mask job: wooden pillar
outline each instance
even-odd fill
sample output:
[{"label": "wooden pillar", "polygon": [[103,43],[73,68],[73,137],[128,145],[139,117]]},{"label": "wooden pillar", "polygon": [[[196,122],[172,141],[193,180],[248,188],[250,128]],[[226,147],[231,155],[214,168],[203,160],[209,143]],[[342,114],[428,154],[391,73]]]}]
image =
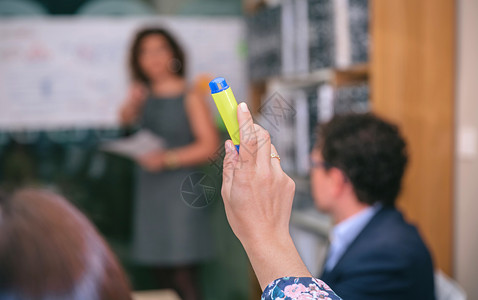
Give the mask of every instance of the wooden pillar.
[{"label": "wooden pillar", "polygon": [[399,206],[411,222],[416,224],[431,250],[436,267],[451,275],[452,268],[452,249],[453,200],[452,196],[453,166],[455,75],[455,0],[374,0],[371,9],[372,32],[371,64],[372,108],[377,114],[399,124],[408,143],[410,160],[399,202]]}]

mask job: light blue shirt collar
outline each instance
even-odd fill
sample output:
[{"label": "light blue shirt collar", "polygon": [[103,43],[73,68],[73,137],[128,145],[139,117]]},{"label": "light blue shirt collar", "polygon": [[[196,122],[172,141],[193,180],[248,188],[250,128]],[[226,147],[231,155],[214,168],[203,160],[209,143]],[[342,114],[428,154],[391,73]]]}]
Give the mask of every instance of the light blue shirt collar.
[{"label": "light blue shirt collar", "polygon": [[374,205],[366,208],[365,209],[334,226],[331,232],[330,237],[331,242],[325,266],[325,270],[329,271],[333,269],[348,247],[383,205],[378,203]]}]

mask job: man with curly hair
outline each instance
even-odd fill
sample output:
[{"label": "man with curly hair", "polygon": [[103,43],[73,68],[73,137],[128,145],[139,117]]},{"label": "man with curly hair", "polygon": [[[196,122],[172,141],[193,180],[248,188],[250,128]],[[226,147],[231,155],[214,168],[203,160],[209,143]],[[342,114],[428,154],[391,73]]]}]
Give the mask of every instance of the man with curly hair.
[{"label": "man with curly hair", "polygon": [[432,260],[429,252],[416,228],[405,221],[402,215],[395,207],[395,201],[400,191],[402,178],[407,164],[406,143],[395,126],[371,114],[355,114],[334,117],[331,121],[319,127],[317,141],[311,155],[312,164],[311,177],[312,192],[316,206],[331,216],[334,224],[330,237],[331,242],[321,278],[338,294],[345,299],[388,299],[435,299]]}]

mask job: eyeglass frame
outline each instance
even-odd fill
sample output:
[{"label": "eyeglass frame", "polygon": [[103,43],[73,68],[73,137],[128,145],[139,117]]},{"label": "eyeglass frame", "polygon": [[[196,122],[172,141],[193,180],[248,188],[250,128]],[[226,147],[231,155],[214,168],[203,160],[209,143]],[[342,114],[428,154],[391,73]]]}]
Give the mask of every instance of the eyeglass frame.
[{"label": "eyeglass frame", "polygon": [[310,164],[311,168],[321,168],[321,167],[328,171],[330,169],[335,167],[341,171],[344,177],[344,181],[346,182],[349,181],[348,178],[344,172],[344,171],[337,167],[333,165],[326,161],[316,161],[310,157]]},{"label": "eyeglass frame", "polygon": [[329,163],[325,161],[315,161],[311,156],[310,158],[310,164],[312,168],[318,168],[322,167],[327,170],[333,167],[335,167]]}]

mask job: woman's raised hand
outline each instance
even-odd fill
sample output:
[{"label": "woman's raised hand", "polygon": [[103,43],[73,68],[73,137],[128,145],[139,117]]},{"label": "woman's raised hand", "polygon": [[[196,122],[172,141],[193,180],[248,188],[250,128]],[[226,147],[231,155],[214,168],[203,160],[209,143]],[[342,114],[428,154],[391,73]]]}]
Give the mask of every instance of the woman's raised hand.
[{"label": "woman's raised hand", "polygon": [[293,180],[282,170],[279,159],[270,155],[277,154],[275,147],[271,144],[270,135],[265,129],[253,123],[253,119],[245,103],[241,103],[238,107],[238,118],[240,130],[240,150],[238,154],[231,140],[226,141],[226,155],[224,160],[222,194],[228,221],[232,229],[245,248],[263,290],[272,280],[286,276],[311,276],[302,262],[289,235],[289,223],[295,187]]},{"label": "woman's raised hand", "polygon": [[252,117],[245,103],[241,103],[238,107],[238,118],[240,130],[240,150],[238,154],[231,140],[226,141],[226,155],[224,161],[222,194],[229,222],[234,232],[239,239],[244,242],[261,240],[267,236],[288,234],[289,222],[295,187],[295,182],[281,169],[279,158],[272,158],[271,154],[277,154],[276,148],[272,145],[269,133],[259,125],[253,123]]}]

